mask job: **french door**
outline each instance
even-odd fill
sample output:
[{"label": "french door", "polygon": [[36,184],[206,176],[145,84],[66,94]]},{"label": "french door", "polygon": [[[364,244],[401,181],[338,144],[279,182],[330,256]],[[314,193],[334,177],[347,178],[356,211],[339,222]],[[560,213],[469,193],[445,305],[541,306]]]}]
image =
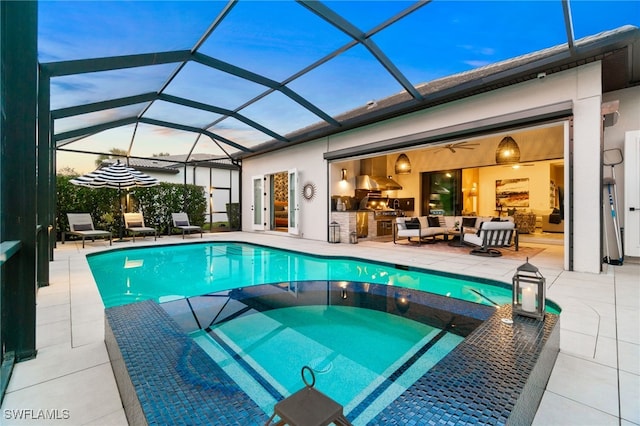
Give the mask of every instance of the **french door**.
[{"label": "french door", "polygon": [[252,212],[252,230],[264,230],[266,221],[265,220],[266,213],[265,200],[266,196],[265,189],[265,176],[263,175],[252,176],[252,204],[251,208]]},{"label": "french door", "polygon": [[295,168],[288,171],[288,202],[289,206],[288,213],[288,232],[295,235],[299,235],[299,216],[300,208],[299,199],[300,195],[299,186],[299,174]]}]

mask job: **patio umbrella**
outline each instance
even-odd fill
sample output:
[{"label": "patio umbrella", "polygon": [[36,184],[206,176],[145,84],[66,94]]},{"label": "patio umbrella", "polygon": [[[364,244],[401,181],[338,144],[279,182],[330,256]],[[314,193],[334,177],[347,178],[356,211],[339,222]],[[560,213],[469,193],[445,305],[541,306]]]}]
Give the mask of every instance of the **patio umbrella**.
[{"label": "patio umbrella", "polygon": [[[99,168],[94,171],[70,180],[71,184],[92,188],[105,188],[103,187],[118,189],[118,199],[121,200],[121,193],[123,189],[127,189],[135,187],[151,187],[159,184],[158,180],[123,164],[119,160],[114,164]],[[122,240],[123,232],[122,226],[124,210],[120,201],[120,211],[121,215],[119,227],[119,232],[120,240]]]}]

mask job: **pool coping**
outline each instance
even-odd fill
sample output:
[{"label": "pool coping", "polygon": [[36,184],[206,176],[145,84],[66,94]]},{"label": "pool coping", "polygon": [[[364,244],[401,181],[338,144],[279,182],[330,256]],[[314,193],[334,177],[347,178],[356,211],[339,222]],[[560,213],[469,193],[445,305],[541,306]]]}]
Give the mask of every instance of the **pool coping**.
[{"label": "pool coping", "polygon": [[[375,423],[383,424],[530,424],[533,420],[559,351],[559,315],[547,313],[544,322],[512,314],[510,304],[498,308],[454,349],[374,418]],[[105,341],[129,424],[188,424],[217,422],[223,424],[264,424],[268,417],[180,327],[156,302],[146,301],[105,309]],[[504,318],[513,318],[513,325],[502,322]]]}]

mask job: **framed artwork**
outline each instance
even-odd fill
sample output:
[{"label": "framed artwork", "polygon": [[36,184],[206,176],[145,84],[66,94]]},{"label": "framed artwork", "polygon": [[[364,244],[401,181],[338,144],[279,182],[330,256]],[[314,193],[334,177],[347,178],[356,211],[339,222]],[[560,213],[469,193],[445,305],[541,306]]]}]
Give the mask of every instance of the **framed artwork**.
[{"label": "framed artwork", "polygon": [[496,206],[509,207],[529,207],[529,178],[521,178],[519,179],[508,179],[496,180]]}]

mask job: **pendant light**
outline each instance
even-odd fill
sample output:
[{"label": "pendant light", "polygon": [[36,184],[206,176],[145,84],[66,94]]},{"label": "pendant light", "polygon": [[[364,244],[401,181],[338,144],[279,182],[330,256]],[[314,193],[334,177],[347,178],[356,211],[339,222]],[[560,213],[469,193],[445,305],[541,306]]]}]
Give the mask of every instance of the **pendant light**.
[{"label": "pendant light", "polygon": [[410,174],[411,172],[411,164],[408,157],[407,158],[406,154],[402,153],[398,157],[395,163],[395,173],[398,174]]},{"label": "pendant light", "polygon": [[505,136],[500,142],[497,148],[496,153],[496,164],[509,164],[516,163],[520,161],[520,152],[519,147],[515,140],[510,136]]}]

